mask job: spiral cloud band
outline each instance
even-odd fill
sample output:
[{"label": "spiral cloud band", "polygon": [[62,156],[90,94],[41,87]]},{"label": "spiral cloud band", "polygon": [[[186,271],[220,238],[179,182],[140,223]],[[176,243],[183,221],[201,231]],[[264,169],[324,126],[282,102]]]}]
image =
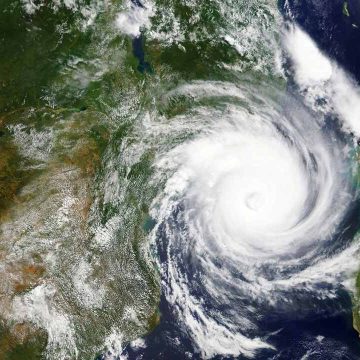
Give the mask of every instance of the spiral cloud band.
[{"label": "spiral cloud band", "polygon": [[[326,266],[330,275],[332,261],[339,263],[340,252],[334,244],[330,260],[323,257],[325,245],[331,243],[344,216],[353,196],[348,174],[346,148],[336,137],[332,130],[323,125],[295,99],[270,85],[257,87],[255,92],[249,85],[241,87],[226,83],[196,82],[180,87],[169,94],[169,99],[186,99],[189,109],[172,120],[174,124],[188,121],[198,126],[191,138],[159,156],[156,164],[157,176],[163,179],[164,189],[155,200],[152,213],[158,224],[153,231],[154,242],[157,242],[166,296],[185,328],[191,335],[203,357],[208,358],[218,354],[253,356],[258,348],[272,348],[263,336],[258,336],[260,320],[274,309],[289,309],[294,305],[291,294],[291,285],[301,281],[303,292],[313,293],[315,297],[331,295],[315,289],[320,269]],[[353,270],[348,262],[342,271],[349,272]],[[279,306],[285,291],[287,300]]]}]

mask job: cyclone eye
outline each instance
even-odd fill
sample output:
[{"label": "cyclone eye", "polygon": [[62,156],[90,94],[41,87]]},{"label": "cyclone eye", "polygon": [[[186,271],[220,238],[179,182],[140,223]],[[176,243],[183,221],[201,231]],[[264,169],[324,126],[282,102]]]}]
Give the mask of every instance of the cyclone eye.
[{"label": "cyclone eye", "polygon": [[253,192],[245,196],[245,203],[246,205],[250,210],[257,211],[260,209],[263,203],[263,197],[261,193]]}]

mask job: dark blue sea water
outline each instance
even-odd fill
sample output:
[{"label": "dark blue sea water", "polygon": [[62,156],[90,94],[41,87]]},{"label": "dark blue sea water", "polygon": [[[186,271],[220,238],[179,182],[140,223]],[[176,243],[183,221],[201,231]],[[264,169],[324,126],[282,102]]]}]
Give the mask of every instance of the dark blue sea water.
[{"label": "dark blue sea water", "polygon": [[[294,20],[314,39],[321,50],[325,52],[328,56],[334,59],[343,67],[352,74],[360,82],[360,1],[354,0],[280,0],[279,6],[285,17],[289,17]],[[289,10],[290,14],[286,11]]]},{"label": "dark blue sea water", "polygon": [[[319,301],[315,306],[309,306],[314,311],[306,311],[307,303],[302,303],[305,297],[299,296],[299,305],[294,307],[293,311],[281,312],[273,312],[258,322],[260,333],[256,335],[267,337],[266,341],[275,347],[277,351],[269,350],[257,352],[256,359],[279,359],[283,360],[312,359],[326,360],[333,359],[360,359],[360,341],[358,333],[353,329],[352,320],[352,304],[348,293],[344,289],[338,288],[336,299],[320,301],[309,297],[308,301]],[[343,0],[288,0],[279,2],[279,6],[284,16],[296,21],[316,42],[321,49],[329,56],[336,60],[360,82],[360,0],[349,0],[345,5]],[[162,294],[159,309],[161,316],[161,321],[158,327],[145,338],[146,344],[146,349],[134,349],[129,345],[124,352],[129,360],[136,359],[150,360],[155,359],[172,360],[195,359],[201,359],[188,334],[180,325],[171,306]],[[336,238],[336,246],[343,246],[352,239],[359,227],[360,211],[359,204],[354,204]],[[139,61],[139,68],[141,72],[148,71],[151,67],[145,62],[141,37],[133,41],[134,53]],[[166,248],[167,241],[160,231],[159,254],[161,262],[167,262]],[[142,6],[138,0],[132,0],[138,6]],[[214,359],[231,359],[219,356]],[[241,355],[236,359],[244,359]],[[334,123],[329,120],[329,126]],[[192,271],[190,266],[186,271]],[[296,289],[300,294],[302,289]],[[242,303],[238,306],[247,306]]]},{"label": "dark blue sea water", "polygon": [[[358,333],[353,329],[352,320],[352,304],[348,293],[340,287],[336,291],[337,295],[335,299],[322,301],[309,295],[307,299],[301,295],[301,289],[292,289],[299,294],[299,303],[294,305],[293,311],[288,309],[284,312],[280,309],[270,313],[257,323],[260,330],[256,335],[264,337],[268,343],[274,346],[277,350],[264,350],[257,353],[254,359],[279,359],[283,360],[310,359],[328,360],[333,359],[360,359],[360,341]],[[145,349],[133,349],[130,345],[126,348],[125,353],[129,359],[160,359],[165,360],[202,359],[201,355],[197,351],[189,336],[178,322],[172,308],[163,295],[160,304],[161,321],[159,326],[145,338],[147,345]],[[360,216],[360,205],[356,202],[338,232],[334,237],[335,241],[329,243],[329,252],[335,252],[350,241],[358,230],[358,223]],[[165,234],[160,231],[159,250],[160,261],[164,264],[168,260],[166,250],[168,245]],[[217,356],[213,359],[234,359],[234,357]],[[183,271],[191,272],[191,266]],[[247,305],[243,303],[238,303],[239,307]],[[247,359],[240,356],[235,359]],[[318,284],[325,287],[329,284]]]}]

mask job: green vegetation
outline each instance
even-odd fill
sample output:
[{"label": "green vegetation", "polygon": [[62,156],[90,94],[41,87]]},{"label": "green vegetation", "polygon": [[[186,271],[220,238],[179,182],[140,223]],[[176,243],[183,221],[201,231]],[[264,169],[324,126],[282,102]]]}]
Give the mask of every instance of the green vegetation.
[{"label": "green vegetation", "polygon": [[43,353],[46,347],[46,341],[47,337],[45,333],[39,330],[33,330],[30,324],[23,323],[16,325],[9,330],[0,325],[0,360],[37,360],[43,358]]}]

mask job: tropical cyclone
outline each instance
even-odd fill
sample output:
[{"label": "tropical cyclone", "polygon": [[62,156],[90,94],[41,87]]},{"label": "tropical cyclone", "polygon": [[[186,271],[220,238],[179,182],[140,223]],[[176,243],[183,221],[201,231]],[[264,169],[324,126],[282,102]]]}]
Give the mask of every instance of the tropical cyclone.
[{"label": "tropical cyclone", "polygon": [[[20,344],[29,359],[28,343],[39,337],[40,341],[31,345],[48,360],[108,358],[129,358],[158,359],[210,358],[217,355],[285,359],[304,358],[315,352],[324,358],[342,358],[356,350],[345,326],[327,324],[336,314],[351,319],[350,295],[354,293],[355,276],[359,264],[358,241],[358,147],[360,103],[359,88],[353,79],[320,51],[312,39],[295,22],[284,23],[274,1],[217,0],[207,1],[180,0],[128,1],[76,0],[7,2],[0,15],[4,29],[0,130],[4,175],[1,181],[8,201],[1,214],[2,301],[1,321],[3,326],[0,350],[12,357]],[[318,318],[316,325],[304,322]],[[326,331],[336,329],[335,335]]]},{"label": "tropical cyclone", "polygon": [[[189,97],[189,110],[171,120],[174,127],[179,122],[197,123],[198,131],[189,140],[158,156],[156,182],[164,182],[164,188],[153,203],[152,216],[159,222],[153,233],[153,242],[158,245],[166,295],[183,327],[189,331],[196,346],[206,359],[218,354],[254,356],[259,348],[272,348],[260,335],[259,322],[261,317],[286,311],[291,312],[298,296],[292,286],[300,282],[308,297],[332,297],[334,292],[318,288],[318,284],[325,279],[320,275],[325,267],[329,283],[346,280],[356,269],[356,245],[344,251],[349,259],[338,267],[344,252],[336,246],[338,228],[355,194],[348,177],[346,144],[336,140],[336,134],[322,125],[320,119],[305,109],[295,98],[269,84],[253,86],[245,81],[238,85],[221,82],[195,82],[171,91],[170,98]],[[331,253],[329,257],[323,257],[325,252]]]}]

